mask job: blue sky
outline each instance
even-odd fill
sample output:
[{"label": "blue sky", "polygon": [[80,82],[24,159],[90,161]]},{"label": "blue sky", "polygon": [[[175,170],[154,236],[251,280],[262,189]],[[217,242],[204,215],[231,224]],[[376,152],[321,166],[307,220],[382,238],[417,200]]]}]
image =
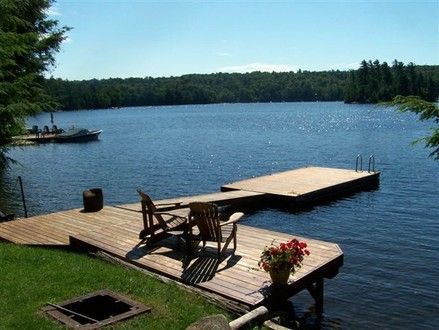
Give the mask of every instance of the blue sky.
[{"label": "blue sky", "polygon": [[49,75],[71,80],[118,77],[166,77],[194,73],[269,71],[295,71],[299,69],[314,71],[337,69],[345,70],[357,68],[362,59],[377,59],[391,63],[395,58],[405,63],[426,64],[439,64],[439,1],[405,1],[401,0],[385,1],[154,1],[95,1],[58,0],[49,11],[50,16],[58,20],[60,24],[73,27],[57,56],[57,66]]}]

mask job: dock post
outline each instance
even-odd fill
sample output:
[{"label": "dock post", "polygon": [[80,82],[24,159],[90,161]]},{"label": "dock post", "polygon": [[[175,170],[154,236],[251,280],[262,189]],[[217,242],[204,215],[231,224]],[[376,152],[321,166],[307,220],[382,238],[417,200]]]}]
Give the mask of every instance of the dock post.
[{"label": "dock post", "polygon": [[316,304],[316,314],[317,314],[319,318],[323,315],[324,293],[324,280],[323,278],[319,278],[316,282],[316,296],[315,300]]},{"label": "dock post", "polygon": [[24,209],[24,214],[26,219],[28,216],[27,209],[25,199],[23,185],[21,176],[18,176],[18,178],[20,186],[22,201]]},{"label": "dock post", "polygon": [[316,279],[315,285],[311,284],[307,286],[307,289],[315,301],[315,309],[316,313],[319,318],[323,315],[324,295],[324,281],[323,277]]}]

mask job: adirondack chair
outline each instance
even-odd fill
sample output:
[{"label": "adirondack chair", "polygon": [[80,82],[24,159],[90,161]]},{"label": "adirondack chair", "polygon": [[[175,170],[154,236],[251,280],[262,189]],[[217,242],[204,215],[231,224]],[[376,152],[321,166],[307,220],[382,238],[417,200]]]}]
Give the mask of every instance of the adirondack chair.
[{"label": "adirondack chair", "polygon": [[142,215],[143,219],[144,229],[139,234],[139,239],[144,240],[146,239],[148,244],[154,243],[171,235],[181,235],[187,231],[187,218],[167,212],[159,212],[157,207],[160,206],[165,208],[168,210],[179,208],[181,203],[170,203],[154,204],[149,196],[140,190],[137,190],[141,198]]},{"label": "adirondack chair", "polygon": [[46,124],[43,128],[43,133],[42,131],[43,136],[51,133],[50,132],[50,131],[48,126]]},{"label": "adirondack chair", "polygon": [[217,252],[218,260],[221,260],[221,254],[225,251],[232,240],[234,241],[234,246],[233,251],[235,251],[237,247],[237,223],[244,214],[240,212],[235,213],[231,215],[228,221],[222,222],[220,220],[218,208],[214,203],[194,202],[189,204],[190,211],[189,216],[189,237],[195,238],[194,237],[192,228],[195,224],[198,228],[199,232],[199,238],[203,243],[203,248],[205,248],[207,241],[217,242]]}]

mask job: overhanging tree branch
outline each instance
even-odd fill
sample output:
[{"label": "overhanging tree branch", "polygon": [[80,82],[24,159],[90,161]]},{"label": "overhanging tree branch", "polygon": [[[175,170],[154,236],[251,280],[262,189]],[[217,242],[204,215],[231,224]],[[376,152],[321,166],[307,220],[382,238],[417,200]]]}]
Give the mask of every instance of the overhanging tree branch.
[{"label": "overhanging tree branch", "polygon": [[[429,120],[433,120],[437,124],[439,124],[439,108],[436,103],[434,103],[423,100],[416,96],[402,96],[398,95],[387,105],[395,106],[399,111],[404,112],[412,112],[418,114],[421,121]],[[431,129],[431,134],[427,136],[414,141],[414,143],[422,141],[424,142],[426,148],[432,148],[433,150],[430,154],[430,156],[439,161],[439,126]]]}]

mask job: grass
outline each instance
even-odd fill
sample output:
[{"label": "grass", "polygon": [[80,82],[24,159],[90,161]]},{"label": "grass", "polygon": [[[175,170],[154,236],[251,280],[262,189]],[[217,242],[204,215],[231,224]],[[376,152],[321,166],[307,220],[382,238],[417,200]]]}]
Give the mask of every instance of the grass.
[{"label": "grass", "polygon": [[61,329],[64,328],[40,312],[40,308],[49,303],[58,303],[71,298],[98,290],[107,289],[127,296],[152,308],[152,312],[115,325],[113,329],[183,329],[203,316],[215,314],[225,314],[230,320],[230,316],[222,309],[211,304],[201,296],[182,289],[174,284],[165,284],[155,278],[134,270],[106,262],[98,258],[72,252],[42,248],[22,246],[0,242],[0,312],[1,318],[0,329]]}]

